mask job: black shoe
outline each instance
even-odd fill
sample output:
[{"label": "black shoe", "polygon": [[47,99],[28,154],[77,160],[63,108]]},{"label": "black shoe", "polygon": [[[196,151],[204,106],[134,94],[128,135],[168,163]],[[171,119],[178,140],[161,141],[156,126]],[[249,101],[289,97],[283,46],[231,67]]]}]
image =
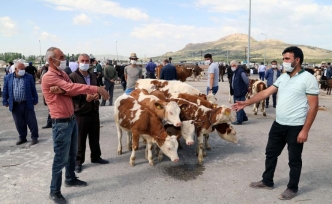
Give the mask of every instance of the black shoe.
[{"label": "black shoe", "polygon": [[236,122],[231,123],[234,125],[242,125],[242,123],[240,123],[236,121]]},{"label": "black shoe", "polygon": [[43,125],[42,129],[52,128],[52,125],[48,124],[44,126]]},{"label": "black shoe", "polygon": [[83,187],[87,186],[87,183],[78,179],[77,178],[76,176],[75,179],[71,181],[65,181],[65,186],[68,187]]},{"label": "black shoe", "polygon": [[243,119],[243,121],[248,121],[248,117],[244,118],[246,119]]},{"label": "black shoe", "polygon": [[20,145],[27,142],[26,138],[25,140],[19,139],[16,143],[16,145]]},{"label": "black shoe", "polygon": [[110,162],[101,158],[97,159],[99,160],[91,160],[91,163],[96,163],[103,164],[107,164]]},{"label": "black shoe", "polygon": [[54,203],[60,204],[64,204],[67,203],[65,198],[62,196],[61,192],[50,192],[50,196],[49,194],[50,199],[54,201]]},{"label": "black shoe", "polygon": [[77,165],[75,168],[76,173],[80,173],[82,170],[82,165]]},{"label": "black shoe", "polygon": [[31,141],[31,145],[34,145],[38,143],[39,142],[38,139],[34,139]]},{"label": "black shoe", "polygon": [[267,104],[265,108],[269,108],[269,104],[268,106]]},{"label": "black shoe", "polygon": [[276,108],[275,104],[273,107],[274,108]]}]

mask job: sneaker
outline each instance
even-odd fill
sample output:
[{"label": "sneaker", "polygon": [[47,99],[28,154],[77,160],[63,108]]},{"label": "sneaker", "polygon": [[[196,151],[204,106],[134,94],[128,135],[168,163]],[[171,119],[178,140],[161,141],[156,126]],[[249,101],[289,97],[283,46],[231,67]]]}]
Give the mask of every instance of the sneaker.
[{"label": "sneaker", "polygon": [[64,204],[67,203],[65,199],[62,195],[61,192],[50,192],[50,196],[49,194],[50,199],[54,201],[54,203],[60,204]]},{"label": "sneaker", "polygon": [[270,187],[266,185],[261,181],[257,182],[251,182],[249,185],[250,187],[258,189],[265,189],[272,190],[273,188],[274,187]]},{"label": "sneaker", "polygon": [[65,186],[68,187],[83,187],[87,186],[87,183],[78,179],[77,178],[76,176],[75,179],[74,179],[71,181],[65,181]]},{"label": "sneaker", "polygon": [[295,192],[289,189],[286,189],[281,195],[280,193],[279,199],[282,200],[289,200],[295,197],[297,193],[298,192]]},{"label": "sneaker", "polygon": [[19,139],[16,143],[16,145],[20,145],[27,142],[26,138],[25,140]]},{"label": "sneaker", "polygon": [[82,169],[82,165],[77,165],[75,168],[76,173],[81,173]]},{"label": "sneaker", "polygon": [[103,164],[107,164],[110,162],[101,158],[100,158],[96,160],[91,160],[91,163],[96,163]]}]

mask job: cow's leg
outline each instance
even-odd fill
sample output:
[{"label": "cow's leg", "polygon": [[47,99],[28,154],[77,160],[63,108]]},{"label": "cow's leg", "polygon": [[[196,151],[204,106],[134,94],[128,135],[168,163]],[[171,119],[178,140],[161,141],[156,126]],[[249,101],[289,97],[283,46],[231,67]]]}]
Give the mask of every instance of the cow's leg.
[{"label": "cow's leg", "polygon": [[128,151],[131,151],[132,149],[132,132],[127,132],[127,145]]},{"label": "cow's leg", "polygon": [[197,139],[198,141],[197,145],[198,149],[198,164],[203,164],[203,153],[204,145],[203,143],[204,137],[201,133],[201,135],[199,135]]},{"label": "cow's leg", "polygon": [[132,153],[130,157],[130,162],[129,162],[131,166],[134,166],[135,164],[135,153],[137,150],[139,146],[139,134],[137,133],[132,133]]},{"label": "cow's leg", "polygon": [[154,166],[152,151],[152,147],[153,147],[152,141],[148,140],[150,141],[147,141],[147,149],[146,147],[147,151],[147,158],[149,162],[150,165],[153,166]]},{"label": "cow's leg", "polygon": [[263,116],[266,116],[265,104],[265,100],[266,99],[262,100],[262,104],[261,111],[263,112]]},{"label": "cow's leg", "polygon": [[222,73],[221,76],[222,82],[224,82],[223,75]]},{"label": "cow's leg", "polygon": [[[205,139],[204,144],[206,145],[204,145],[206,150],[211,150],[211,148],[208,142],[209,138],[209,134],[205,134],[204,137],[205,135]],[[206,156],[205,154],[204,156]]]},{"label": "cow's leg", "polygon": [[120,125],[116,124],[118,139],[118,146],[117,151],[118,155],[121,155],[122,153],[122,129],[118,126]]}]

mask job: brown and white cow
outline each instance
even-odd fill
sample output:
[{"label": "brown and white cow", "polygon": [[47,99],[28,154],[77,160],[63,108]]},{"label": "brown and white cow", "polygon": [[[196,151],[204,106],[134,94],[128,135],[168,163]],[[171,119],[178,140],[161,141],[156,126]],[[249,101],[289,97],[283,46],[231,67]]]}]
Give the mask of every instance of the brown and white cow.
[{"label": "brown and white cow", "polygon": [[114,114],[115,120],[118,136],[118,154],[122,154],[122,130],[126,131],[132,134],[132,153],[130,157],[130,165],[134,167],[135,161],[135,154],[138,148],[139,144],[139,140],[140,136],[147,140],[148,150],[148,159],[150,165],[154,165],[152,157],[152,143],[156,143],[160,148],[171,160],[175,162],[180,161],[177,152],[178,147],[177,136],[168,136],[166,131],[157,115],[147,108],[141,105],[132,97],[128,95],[124,94],[116,99],[114,106]]},{"label": "brown and white cow", "polygon": [[222,64],[220,64],[218,65],[219,71],[219,82],[222,80],[223,83],[224,81],[223,77],[226,72],[226,68],[228,68]]},{"label": "brown and white cow", "polygon": [[[217,102],[213,94],[211,95],[214,97],[209,97],[210,100],[214,100],[212,102],[204,99],[204,98],[198,96],[185,93],[173,93],[169,94],[168,98],[173,99],[184,99],[190,102],[194,103],[198,105],[202,105],[208,108],[213,109],[218,107]],[[208,96],[210,96],[209,94]]]},{"label": "brown and white cow", "polygon": [[[144,89],[134,89],[130,94],[134,99],[138,101],[141,105],[145,106],[155,113],[159,113],[158,116],[161,120],[169,124],[173,124],[175,126],[179,127],[181,126],[181,122],[179,116],[180,112],[180,108],[178,106],[176,102],[171,101],[167,102],[156,97],[157,96],[149,95],[148,92]],[[155,110],[157,109],[161,110],[159,111]]]},{"label": "brown and white cow", "polygon": [[190,102],[183,99],[169,99],[177,102],[181,108],[181,112],[180,117],[183,120],[194,120],[196,123],[196,133],[198,142],[197,146],[198,158],[198,163],[202,164],[203,160],[203,151],[205,151],[204,146],[204,135],[208,134],[213,131],[212,126],[217,124],[230,122],[235,121],[235,117],[231,115],[231,109],[223,107],[219,107],[215,109],[210,109],[203,106],[199,106],[196,104]]},{"label": "brown and white cow", "polygon": [[[249,98],[260,92],[265,90],[267,87],[266,83],[264,81],[258,80],[254,82],[251,88],[251,92],[248,96],[248,98]],[[263,100],[257,103],[254,103],[253,108],[254,115],[257,115],[258,110],[260,103],[261,105],[261,112],[263,112],[263,115],[266,116],[265,103],[265,99],[263,99]]]},{"label": "brown and white cow", "polygon": [[145,89],[150,93],[155,90],[163,91],[166,95],[169,93],[186,93],[199,96],[203,96],[202,95],[199,90],[192,86],[186,83],[178,81],[156,80],[158,79],[139,79],[136,83],[136,88],[141,89]]}]

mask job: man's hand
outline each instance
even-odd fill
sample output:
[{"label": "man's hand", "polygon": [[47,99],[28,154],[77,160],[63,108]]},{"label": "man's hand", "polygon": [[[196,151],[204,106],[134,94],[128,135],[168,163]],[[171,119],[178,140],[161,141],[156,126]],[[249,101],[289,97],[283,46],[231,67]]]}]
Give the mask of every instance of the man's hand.
[{"label": "man's hand", "polygon": [[236,111],[236,112],[240,110],[245,108],[246,106],[245,102],[243,101],[236,101],[236,103],[231,106],[232,110]]},{"label": "man's hand", "polygon": [[301,130],[297,138],[297,143],[303,143],[307,141],[308,136],[308,132]]},{"label": "man's hand", "polygon": [[114,82],[114,79],[109,80],[112,82]]},{"label": "man's hand", "polygon": [[103,100],[108,100],[110,98],[109,94],[104,87],[98,87],[98,90],[97,90],[100,95],[102,96]]},{"label": "man's hand", "polygon": [[57,86],[53,86],[51,87],[50,88],[50,92],[54,94],[63,94],[66,92]]},{"label": "man's hand", "polygon": [[98,101],[99,99],[99,95],[100,94],[96,93],[92,95],[95,101]]},{"label": "man's hand", "polygon": [[90,102],[94,100],[94,99],[93,95],[89,94],[87,94],[86,99],[87,102]]}]

